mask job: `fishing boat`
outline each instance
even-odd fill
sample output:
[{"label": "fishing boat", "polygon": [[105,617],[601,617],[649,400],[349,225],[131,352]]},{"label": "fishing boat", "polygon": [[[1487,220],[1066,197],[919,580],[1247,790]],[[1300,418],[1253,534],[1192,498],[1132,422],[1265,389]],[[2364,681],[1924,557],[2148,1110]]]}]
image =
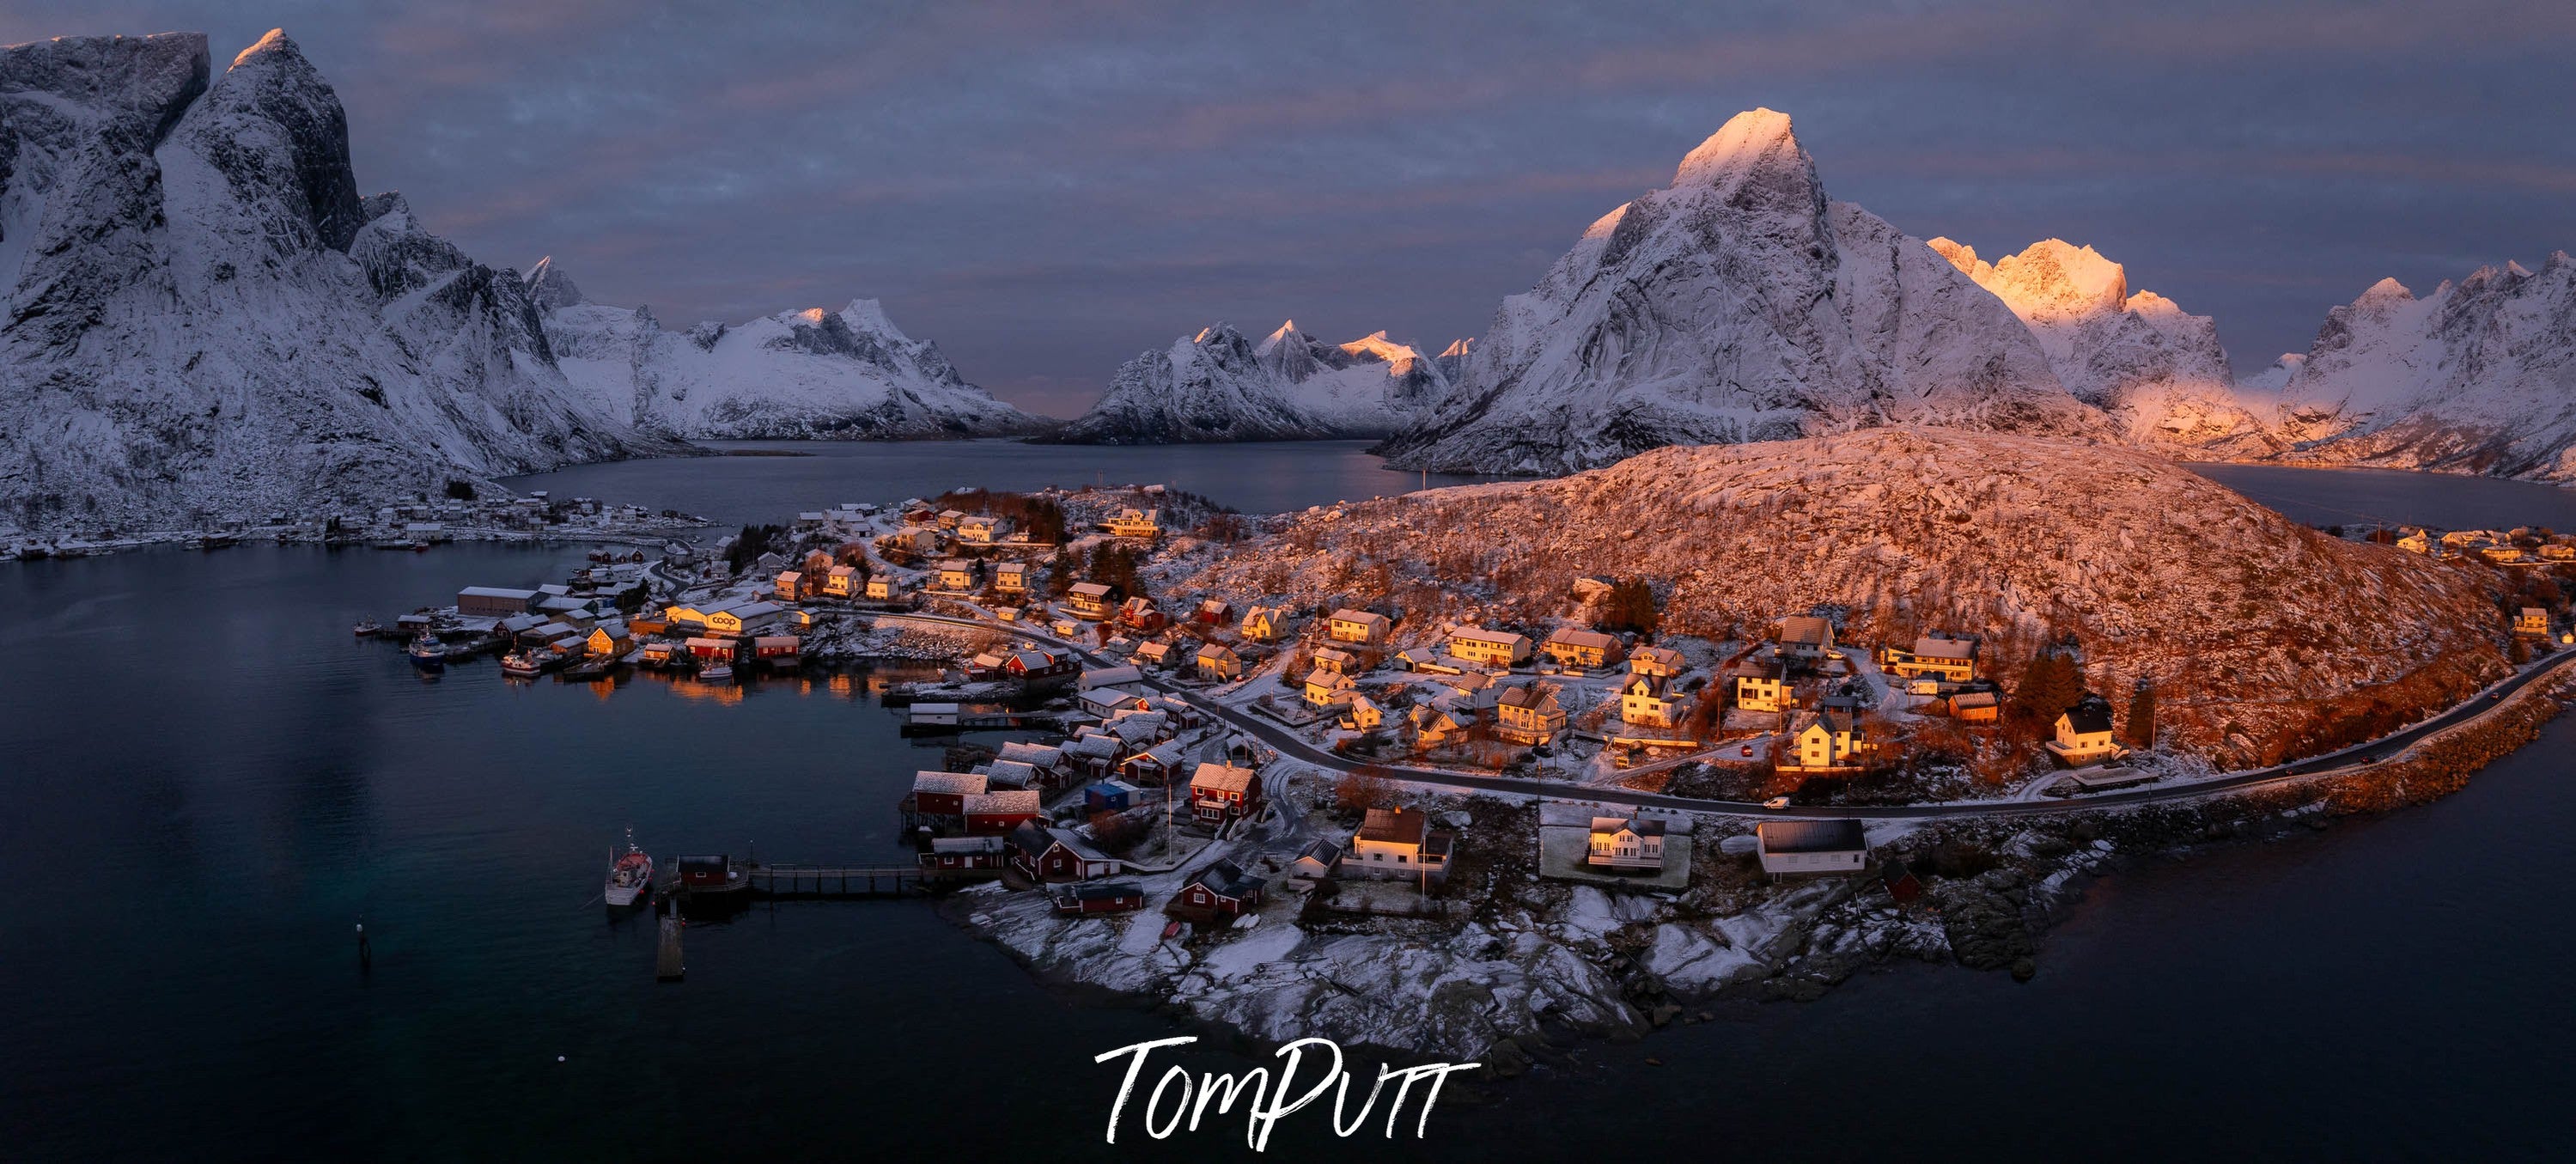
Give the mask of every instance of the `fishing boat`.
[{"label": "fishing boat", "polygon": [[527,653],[514,651],[506,654],[501,659],[500,668],[504,675],[515,678],[532,678],[542,673],[544,668],[536,657]]},{"label": "fishing boat", "polygon": [[353,629],[354,635],[361,638],[377,636],[382,630],[381,624],[371,619],[363,619],[354,624]]},{"label": "fishing boat", "polygon": [[578,681],[594,680],[606,677],[616,661],[612,656],[592,655],[559,671],[559,678]]},{"label": "fishing boat", "polygon": [[697,677],[701,682],[716,683],[732,682],[734,678],[734,670],[731,664],[723,661],[716,661],[706,665],[697,672]]},{"label": "fishing boat", "polygon": [[423,633],[408,644],[405,650],[407,656],[415,666],[428,670],[442,670],[445,664],[446,654],[444,646],[432,635]]},{"label": "fishing boat", "polygon": [[612,907],[631,907],[642,896],[650,893],[654,876],[654,861],[637,846],[629,828],[623,853],[612,850],[612,861],[608,872],[604,891],[606,903]]}]

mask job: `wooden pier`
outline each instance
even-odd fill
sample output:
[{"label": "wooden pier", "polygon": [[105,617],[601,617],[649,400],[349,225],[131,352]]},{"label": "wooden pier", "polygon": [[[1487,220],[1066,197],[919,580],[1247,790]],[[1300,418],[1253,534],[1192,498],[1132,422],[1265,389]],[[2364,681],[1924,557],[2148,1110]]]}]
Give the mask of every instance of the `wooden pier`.
[{"label": "wooden pier", "polygon": [[681,938],[684,922],[678,916],[666,916],[661,919],[656,958],[656,976],[658,981],[671,982],[682,981],[685,972]]},{"label": "wooden pier", "polygon": [[807,865],[751,865],[745,871],[753,897],[825,899],[911,896],[926,892],[927,886],[921,869],[915,865],[846,866]]}]

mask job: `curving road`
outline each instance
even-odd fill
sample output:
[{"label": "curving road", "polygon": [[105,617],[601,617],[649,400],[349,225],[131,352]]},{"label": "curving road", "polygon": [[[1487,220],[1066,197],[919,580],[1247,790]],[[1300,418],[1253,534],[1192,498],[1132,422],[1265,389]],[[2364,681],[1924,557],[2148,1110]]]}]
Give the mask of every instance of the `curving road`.
[{"label": "curving road", "polygon": [[[2570,649],[2529,666],[2459,705],[2397,732],[2338,751],[2285,764],[2185,784],[2047,801],[1958,802],[1887,806],[1801,806],[1771,811],[1756,803],[1684,797],[1525,778],[1353,761],[1311,744],[1277,723],[1198,697],[1148,676],[1144,685],[1181,699],[1263,741],[1282,754],[1332,770],[1349,771],[1362,768],[1394,778],[1506,793],[1745,817],[1888,819],[2031,815],[2189,799],[2361,769],[2396,755],[2429,735],[2473,721],[2500,708],[2509,696],[2576,661],[2576,651]],[[958,617],[915,613],[906,616],[1005,632],[1059,645],[1095,662],[1110,663],[1086,647],[1025,626]]]}]

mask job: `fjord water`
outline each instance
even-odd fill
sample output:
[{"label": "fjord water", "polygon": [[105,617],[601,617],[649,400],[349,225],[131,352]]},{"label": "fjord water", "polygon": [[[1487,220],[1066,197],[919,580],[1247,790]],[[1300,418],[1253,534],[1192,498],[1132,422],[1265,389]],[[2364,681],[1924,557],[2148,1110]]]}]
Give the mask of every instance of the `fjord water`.
[{"label": "fjord water", "polygon": [[[487,662],[420,680],[388,644],[352,642],[348,622],[435,602],[465,583],[525,583],[563,574],[583,551],[460,545],[421,555],[254,546],[0,566],[0,807],[10,885],[0,910],[0,1155],[11,1159],[534,1159],[948,1156],[1130,1157],[1142,1135],[1100,1144],[1116,1077],[1092,1055],[1179,1030],[1161,1015],[1058,996],[918,902],[788,904],[689,931],[687,983],[652,982],[650,924],[611,921],[596,899],[608,847],[628,825],[657,855],[720,850],[778,860],[862,860],[896,854],[892,800],[939,753],[905,742],[857,683],[763,681],[727,703],[649,679],[614,688],[505,683]],[[2563,722],[2444,802],[2283,842],[2218,848],[2105,879],[2047,940],[2037,981],[1915,967],[1866,975],[1813,1005],[1721,1006],[1716,1018],[1490,1088],[1484,1105],[1442,1104],[1426,1142],[1332,1138],[1312,1112],[1282,1130],[1271,1156],[1505,1160],[1568,1155],[1615,1133],[1656,1155],[1751,1143],[1942,1158],[1998,1149],[2033,1155],[2393,1158],[2556,1151],[2570,1085],[2569,933],[2553,864],[2576,817],[2576,723]],[[2300,476],[2231,483],[2304,519],[2299,498],[2369,502],[2398,521],[2576,526],[2559,491],[2451,478],[2274,470]],[[936,459],[938,474],[867,483],[863,456],[772,498],[714,493],[701,474],[767,458],[658,462],[669,504],[741,521],[820,504],[1015,481],[1025,445],[894,446]],[[1199,490],[1247,509],[1292,507],[1402,487],[1319,473],[1311,447],[1233,446]],[[1242,1155],[1240,1122],[1214,1120],[1147,1156]],[[1145,478],[1124,450],[1085,450],[1109,479]],[[352,926],[373,934],[373,967],[359,969]],[[1216,1051],[1192,1062],[1237,1070],[1251,1061]],[[557,492],[626,495],[553,477]]]}]

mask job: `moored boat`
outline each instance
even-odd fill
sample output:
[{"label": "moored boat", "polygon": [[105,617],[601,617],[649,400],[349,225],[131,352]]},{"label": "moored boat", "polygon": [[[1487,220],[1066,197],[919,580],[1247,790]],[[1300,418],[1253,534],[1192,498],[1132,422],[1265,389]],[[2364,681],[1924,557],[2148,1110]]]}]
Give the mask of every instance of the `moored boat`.
[{"label": "moored boat", "polygon": [[700,669],[697,673],[697,677],[701,682],[716,683],[732,682],[735,676],[734,669],[731,664],[719,661],[710,663]]},{"label": "moored boat", "polygon": [[382,625],[371,619],[361,619],[353,625],[353,633],[358,637],[373,637],[382,632]]},{"label": "moored boat", "polygon": [[429,670],[443,669],[446,659],[445,647],[434,636],[424,633],[408,643],[405,649],[406,655],[414,665]]},{"label": "moored boat", "polygon": [[505,654],[501,659],[500,668],[506,676],[517,678],[532,678],[542,673],[544,669],[540,661],[534,655],[516,651]]},{"label": "moored boat", "polygon": [[612,862],[608,872],[604,893],[608,906],[621,908],[633,906],[641,896],[649,895],[653,884],[654,866],[652,858],[637,846],[629,828],[624,853],[612,851]]}]

